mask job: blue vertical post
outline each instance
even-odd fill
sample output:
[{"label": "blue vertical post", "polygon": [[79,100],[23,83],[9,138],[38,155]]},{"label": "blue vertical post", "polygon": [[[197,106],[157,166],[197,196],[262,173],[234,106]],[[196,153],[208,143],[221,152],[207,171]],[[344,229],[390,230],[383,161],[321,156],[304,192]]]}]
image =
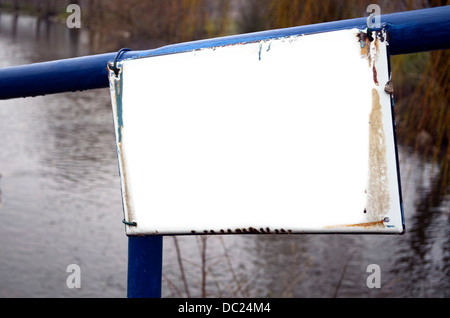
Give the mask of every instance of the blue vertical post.
[{"label": "blue vertical post", "polygon": [[162,249],[163,236],[155,235],[150,236],[129,236],[128,255],[128,283],[127,298],[161,298],[162,269],[162,257],[163,253]]}]

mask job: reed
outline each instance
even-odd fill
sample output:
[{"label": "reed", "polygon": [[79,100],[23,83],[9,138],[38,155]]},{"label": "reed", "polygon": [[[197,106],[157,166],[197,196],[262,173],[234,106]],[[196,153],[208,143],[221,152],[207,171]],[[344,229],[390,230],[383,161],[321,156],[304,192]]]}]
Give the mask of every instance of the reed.
[{"label": "reed", "polygon": [[448,106],[450,99],[450,50],[440,50],[431,52],[397,56],[393,58],[393,68],[394,96],[396,103],[397,136],[400,144],[417,156],[419,155],[425,160],[431,160],[439,166],[441,176],[440,183],[440,194],[445,195],[449,185],[450,139],[450,112]]}]

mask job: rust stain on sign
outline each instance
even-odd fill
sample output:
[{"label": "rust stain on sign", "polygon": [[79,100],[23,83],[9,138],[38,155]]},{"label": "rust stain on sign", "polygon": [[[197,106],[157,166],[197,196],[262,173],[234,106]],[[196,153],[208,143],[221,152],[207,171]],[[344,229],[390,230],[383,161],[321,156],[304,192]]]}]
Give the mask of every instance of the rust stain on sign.
[{"label": "rust stain on sign", "polygon": [[[377,88],[372,88],[372,108],[369,117],[369,172],[367,190],[366,189],[367,199],[366,207],[363,212],[369,223],[361,224],[384,223],[377,220],[382,219],[389,211],[390,206],[389,185],[386,156],[386,141],[385,130],[383,126],[383,117],[382,106],[380,102],[380,98]],[[379,86],[376,64],[379,52],[379,41],[384,42],[385,38],[383,31],[378,32],[372,32],[371,40],[366,32],[361,32],[356,35],[360,42],[361,50],[361,56],[367,59],[373,75],[373,81],[376,86]]]},{"label": "rust stain on sign", "polygon": [[367,217],[373,221],[382,219],[389,212],[389,204],[390,200],[389,195],[389,187],[386,157],[386,139],[382,119],[382,111],[380,101],[380,97],[378,91],[374,88],[372,91],[372,110],[370,114],[369,135],[369,176],[367,192],[367,205],[366,209],[367,213]]},{"label": "rust stain on sign", "polygon": [[375,36],[372,41],[370,40],[368,34],[363,32],[357,33],[357,38],[359,39],[361,47],[361,56],[367,58],[369,65],[372,69],[373,73],[373,78],[374,82],[377,86],[379,85],[378,81],[378,77],[376,68],[375,63],[377,59],[379,50],[379,43],[380,39],[384,42],[384,35],[381,33],[375,32]]},{"label": "rust stain on sign", "polygon": [[339,228],[355,228],[355,227],[368,229],[369,228],[373,229],[374,228],[385,228],[384,221],[385,220],[381,220],[379,221],[369,222],[363,223],[351,224],[337,225],[324,227],[328,229]]},{"label": "rust stain on sign", "polygon": [[370,42],[368,38],[367,33],[361,32],[360,32],[356,35],[361,45],[361,55],[363,56],[367,56],[368,54],[368,47],[370,44]]},{"label": "rust stain on sign", "polygon": [[237,228],[233,230],[231,229],[223,230],[225,229],[220,229],[219,231],[211,230],[205,230],[201,231],[191,230],[190,233],[193,234],[291,234],[294,232],[290,229],[286,230],[282,228],[280,229],[276,229],[272,230],[268,227],[264,228],[260,228],[258,229],[254,227],[249,227],[247,228]]},{"label": "rust stain on sign", "polygon": [[372,68],[373,74],[373,79],[375,84],[378,85],[379,85],[378,81],[377,72],[375,65],[374,64]]}]

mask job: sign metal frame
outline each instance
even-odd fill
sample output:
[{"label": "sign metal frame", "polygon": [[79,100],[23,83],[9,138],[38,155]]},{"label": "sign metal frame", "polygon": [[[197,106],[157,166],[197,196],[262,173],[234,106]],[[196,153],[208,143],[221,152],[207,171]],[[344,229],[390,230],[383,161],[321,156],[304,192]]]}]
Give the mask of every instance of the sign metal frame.
[{"label": "sign metal frame", "polygon": [[127,235],[239,234],[250,233],[292,234],[301,233],[328,233],[403,234],[405,230],[395,135],[395,127],[389,65],[389,47],[385,29],[373,31],[350,29],[300,36],[290,36],[207,48],[151,57],[126,59],[118,63],[121,72],[109,74]]}]

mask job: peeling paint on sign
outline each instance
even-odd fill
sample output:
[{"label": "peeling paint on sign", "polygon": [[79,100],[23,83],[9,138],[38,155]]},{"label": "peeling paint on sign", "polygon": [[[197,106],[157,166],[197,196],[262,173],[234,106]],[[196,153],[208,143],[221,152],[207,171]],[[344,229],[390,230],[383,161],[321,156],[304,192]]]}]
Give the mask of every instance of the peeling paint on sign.
[{"label": "peeling paint on sign", "polygon": [[122,74],[116,75],[113,70],[110,69],[109,73],[110,89],[113,108],[113,112],[116,135],[116,140],[118,161],[119,173],[121,180],[121,186],[123,209],[126,216],[124,222],[130,224],[136,224],[133,213],[132,202],[130,194],[129,186],[127,182],[127,166],[125,154],[122,148],[122,140],[123,122],[122,95],[123,89],[122,85],[123,79]]},{"label": "peeling paint on sign", "polygon": [[365,30],[352,29],[311,35],[301,35],[207,48],[167,55],[130,59],[120,62],[120,74],[109,73],[126,231],[127,235],[216,234],[372,233],[401,234],[404,228],[390,90],[386,88],[391,82],[388,65],[388,42],[385,30],[374,31],[369,38]]}]

